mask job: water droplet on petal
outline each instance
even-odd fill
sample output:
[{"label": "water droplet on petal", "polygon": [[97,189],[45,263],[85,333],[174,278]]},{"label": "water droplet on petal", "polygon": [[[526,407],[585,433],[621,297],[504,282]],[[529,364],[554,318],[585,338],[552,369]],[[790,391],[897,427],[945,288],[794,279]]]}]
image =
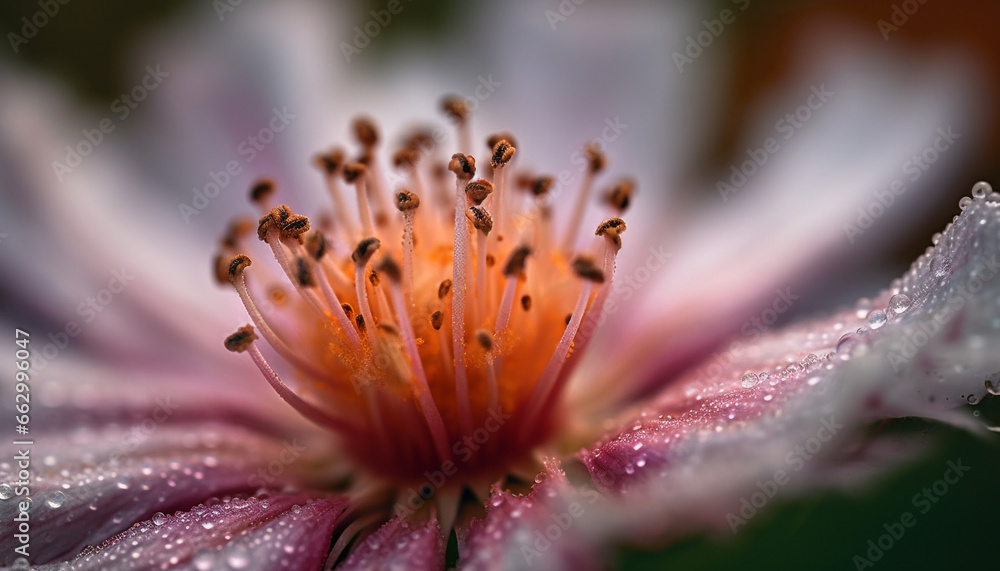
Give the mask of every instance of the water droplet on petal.
[{"label": "water droplet on petal", "polygon": [[47,498],[46,504],[51,508],[59,508],[65,503],[66,497],[61,491],[57,491]]},{"label": "water droplet on petal", "polygon": [[960,199],[959,204],[959,209],[963,211],[967,209],[972,203],[972,199],[970,197],[966,196]]},{"label": "water droplet on petal", "polygon": [[938,278],[942,278],[947,276],[951,269],[952,261],[950,257],[946,256],[935,256],[931,262],[931,270],[934,276]]},{"label": "water droplet on petal", "polygon": [[869,324],[872,329],[877,329],[883,326],[886,322],[887,318],[885,312],[881,310],[874,310],[869,313],[867,318]]},{"label": "water droplet on petal", "polygon": [[988,193],[992,192],[992,187],[988,182],[982,181],[978,181],[972,188],[972,196],[976,198],[984,198]]},{"label": "water droplet on petal", "polygon": [[758,380],[758,375],[751,373],[743,375],[742,379],[741,384],[743,388],[751,388],[757,384]]},{"label": "water droplet on petal", "polygon": [[994,396],[1000,396],[1000,387],[993,384],[990,380],[985,380],[985,386],[988,393]]},{"label": "water droplet on petal", "polygon": [[168,520],[167,516],[161,512],[156,512],[152,518],[152,522],[157,526],[161,526],[165,524]]},{"label": "water droplet on petal", "polygon": [[912,303],[911,299],[905,294],[895,294],[889,301],[887,309],[892,315],[900,315],[906,312],[910,307]]},{"label": "water droplet on petal", "polygon": [[6,483],[0,483],[0,500],[6,500],[12,497],[13,493],[12,487]]}]

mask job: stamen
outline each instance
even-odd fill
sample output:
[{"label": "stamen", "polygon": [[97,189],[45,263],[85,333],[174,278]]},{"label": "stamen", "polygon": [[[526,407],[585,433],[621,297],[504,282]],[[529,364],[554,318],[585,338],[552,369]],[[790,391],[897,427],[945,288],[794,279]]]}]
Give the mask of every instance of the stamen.
[{"label": "stamen", "polygon": [[356,195],[362,227],[363,235],[367,237],[375,235],[374,228],[374,223],[366,191],[367,168],[364,164],[358,163],[351,163],[344,166],[343,171],[346,182],[355,184],[356,191]]},{"label": "stamen", "polygon": [[375,208],[374,218],[380,226],[388,222],[388,214],[389,209],[385,179],[379,156],[375,149],[379,141],[379,134],[376,125],[370,118],[364,117],[355,118],[353,126],[356,137],[365,149],[365,154],[368,160],[364,163],[368,166],[368,178],[370,185],[369,194],[374,196]]},{"label": "stamen", "polygon": [[[350,305],[341,303],[335,291],[329,283],[330,273],[321,261],[326,257],[326,240],[320,232],[313,232],[307,240],[305,248],[310,255],[310,269],[315,274],[316,262],[320,263],[319,268],[324,277],[317,280],[323,295],[330,307],[330,311],[337,320],[342,330],[354,348],[359,347],[360,339],[352,324],[350,315],[345,311],[345,307],[350,310]],[[339,270],[334,270],[333,274],[341,278]],[[351,286],[345,280],[345,288]]]},{"label": "stamen", "polygon": [[250,193],[250,198],[252,202],[258,206],[262,214],[265,214],[272,208],[271,203],[275,189],[275,184],[273,179],[265,178],[258,181],[251,186]]},{"label": "stamen", "polygon": [[442,108],[446,115],[456,123],[458,132],[458,147],[460,152],[467,153],[472,151],[470,131],[469,130],[469,109],[465,102],[461,97],[454,95],[444,97],[441,104]]},{"label": "stamen", "polygon": [[477,180],[470,182],[466,185],[465,191],[467,199],[474,205],[480,205],[494,192],[494,185],[488,181],[483,179],[477,179]]},{"label": "stamen", "polygon": [[349,434],[358,433],[357,427],[343,420],[335,418],[305,401],[287,386],[267,362],[258,348],[253,342],[256,336],[249,325],[242,328],[226,339],[225,344],[226,348],[235,352],[248,352],[256,365],[272,388],[284,401],[309,420],[320,426]]},{"label": "stamen", "polygon": [[605,195],[605,201],[615,212],[620,217],[627,209],[630,203],[635,187],[634,181],[627,179],[623,179],[611,188]]},{"label": "stamen", "polygon": [[432,434],[438,454],[442,461],[450,458],[447,433],[443,419],[431,393],[420,355],[416,344],[415,337],[400,284],[402,278],[400,269],[390,257],[385,257],[380,265],[380,269],[386,276],[390,284],[394,308],[398,319],[405,349],[410,358],[411,368],[416,378],[417,383],[413,390],[414,395],[420,404],[421,411]]},{"label": "stamen", "polygon": [[315,156],[314,163],[324,171],[327,187],[332,199],[336,217],[345,239],[354,240],[358,235],[358,231],[354,221],[349,214],[339,181],[340,172],[344,164],[344,152],[338,148],[327,153]]},{"label": "stamen", "polygon": [[404,189],[400,189],[396,194],[396,207],[404,216],[404,229],[402,242],[403,250],[403,284],[404,294],[412,306],[413,302],[413,255],[414,241],[413,237],[415,212],[420,204],[419,196]]},{"label": "stamen", "polygon": [[380,248],[381,244],[377,238],[367,238],[362,240],[352,254],[352,259],[355,264],[355,282],[357,299],[360,307],[361,314],[356,317],[359,328],[367,332],[369,343],[373,351],[377,348],[375,332],[374,327],[365,327],[366,323],[375,325],[368,300],[365,274],[367,266],[375,252]]},{"label": "stamen", "polygon": [[468,224],[464,214],[466,207],[465,187],[475,172],[475,159],[457,152],[452,158],[448,168],[456,174],[455,219],[454,224],[454,254],[452,279],[454,287],[452,299],[452,331],[455,368],[456,397],[461,431],[465,436],[472,433],[472,418],[469,399],[464,348],[465,295],[466,291],[465,279]]},{"label": "stamen", "polygon": [[472,206],[466,212],[466,216],[477,231],[477,272],[476,293],[474,307],[475,311],[474,322],[480,322],[482,316],[485,312],[489,293],[487,289],[486,271],[487,267],[487,238],[493,227],[493,220],[489,213],[482,206]]},{"label": "stamen", "polygon": [[501,139],[495,143],[492,149],[492,154],[491,165],[494,170],[494,179],[496,194],[492,201],[497,204],[495,209],[498,231],[498,240],[503,240],[505,228],[505,202],[507,199],[504,190],[504,179],[505,167],[513,157],[517,149],[506,139]]},{"label": "stamen", "polygon": [[607,164],[604,156],[595,144],[589,144],[583,149],[589,165],[582,181],[573,212],[568,225],[562,246],[563,252],[572,253],[580,228],[596,174],[600,172]]}]

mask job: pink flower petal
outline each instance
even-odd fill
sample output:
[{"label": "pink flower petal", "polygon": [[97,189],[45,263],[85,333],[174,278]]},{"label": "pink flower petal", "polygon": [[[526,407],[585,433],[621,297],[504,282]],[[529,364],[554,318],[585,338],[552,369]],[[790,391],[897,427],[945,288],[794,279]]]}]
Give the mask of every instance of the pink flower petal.
[{"label": "pink flower petal", "polygon": [[[185,567],[195,569],[318,569],[326,556],[334,527],[348,505],[346,498],[311,499],[307,497],[283,495],[265,498],[231,499],[209,501],[171,516],[160,513],[95,547],[88,548],[72,562],[74,569],[137,569]],[[56,569],[62,567],[52,564],[41,569]]]},{"label": "pink flower petal", "polygon": [[577,490],[570,486],[564,473],[553,463],[549,463],[540,483],[535,484],[529,494],[521,496],[494,488],[486,505],[487,513],[484,520],[474,520],[465,532],[460,532],[460,557],[458,569],[462,571],[489,571],[507,569],[519,569],[582,570],[603,568],[601,544],[587,539],[593,531],[595,505],[601,500],[598,491],[589,487]]},{"label": "pink flower petal", "polygon": [[[1000,203],[979,198],[973,201],[928,252],[915,262],[908,273],[872,301],[863,300],[849,310],[748,341],[740,339],[680,378],[629,420],[580,455],[597,486],[625,502],[628,518],[607,511],[607,523],[650,538],[700,525],[740,527],[727,515],[739,513],[741,497],[772,487],[767,483],[782,480],[781,489],[806,489],[826,479],[832,468],[843,464],[845,445],[857,442],[858,429],[874,420],[898,416],[921,415],[976,426],[969,417],[951,410],[984,397],[987,380],[1000,381],[1000,353],[986,349],[1000,344],[1000,265]],[[853,336],[837,345],[842,336],[863,326],[870,327],[868,312],[888,309],[890,320],[865,336]],[[907,295],[909,302],[890,301],[895,294]]]},{"label": "pink flower petal", "polygon": [[440,570],[445,568],[445,538],[435,517],[421,526],[412,526],[400,517],[395,517],[359,544],[353,547],[351,555],[340,565],[335,568],[339,571],[352,570],[397,570],[401,571]]}]

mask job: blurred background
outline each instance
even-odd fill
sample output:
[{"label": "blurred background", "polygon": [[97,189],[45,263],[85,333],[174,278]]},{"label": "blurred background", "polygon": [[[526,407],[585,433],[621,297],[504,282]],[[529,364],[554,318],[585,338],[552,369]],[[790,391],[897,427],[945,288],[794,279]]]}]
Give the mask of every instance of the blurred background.
[{"label": "blurred background", "polygon": [[[4,82],[45,83],[75,112],[58,118],[72,134],[91,127],[159,61],[172,76],[111,140],[161,202],[191,201],[191,189],[203,185],[275,106],[287,104],[298,116],[291,135],[268,149],[233,182],[242,189],[260,174],[316,185],[306,159],[315,151],[345,137],[348,121],[358,112],[371,113],[391,130],[423,117],[441,121],[434,103],[443,93],[482,94],[480,134],[502,127],[531,134],[536,164],[553,172],[568,166],[571,152],[618,117],[629,131],[610,154],[615,165],[639,180],[640,227],[690,219],[714,221],[701,232],[725,237],[704,257],[735,255],[726,246],[751,235],[760,242],[760,259],[795,257],[787,241],[805,238],[826,244],[823,260],[797,260],[813,270],[795,281],[803,297],[783,321],[830,310],[876,291],[903,272],[958,211],[957,203],[978,179],[1000,184],[1000,117],[996,103],[1000,88],[1000,3],[974,0],[708,1],[681,2],[574,0],[478,3],[404,0],[390,22],[366,29],[388,6],[387,0],[283,3],[280,9],[260,0],[121,0],[50,2],[59,13],[37,18],[45,1],[11,0],[0,4],[0,75]],[[622,568],[842,569],[910,505],[909,496],[938,477],[945,460],[959,456],[975,468],[874,566],[882,569],[985,567],[999,501],[993,491],[999,466],[997,444],[933,424],[906,420],[877,428],[915,434],[928,448],[927,455],[861,493],[832,492],[776,503],[737,535],[696,536],[659,551],[622,547]],[[245,200],[240,192],[211,203],[201,218],[221,219]],[[220,227],[207,223],[180,227],[200,239],[211,240]],[[7,109],[0,128],[12,143],[16,110]],[[5,315],[35,314],[37,308],[0,302]],[[979,405],[984,419],[997,418],[988,401]],[[903,193],[890,190],[897,179],[907,186]],[[767,151],[769,137],[778,141],[778,151]],[[192,267],[208,267],[208,253]],[[796,234],[786,228],[814,226]],[[56,151],[43,161],[63,159]]]}]

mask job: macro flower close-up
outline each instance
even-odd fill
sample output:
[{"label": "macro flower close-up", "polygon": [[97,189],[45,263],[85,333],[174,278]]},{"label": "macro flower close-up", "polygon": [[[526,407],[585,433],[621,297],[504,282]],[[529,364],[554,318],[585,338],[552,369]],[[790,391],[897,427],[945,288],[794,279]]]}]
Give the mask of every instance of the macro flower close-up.
[{"label": "macro flower close-up", "polygon": [[888,569],[988,567],[1000,433],[1000,149],[998,8],[986,2],[579,0],[493,2],[166,0],[148,3],[27,0],[0,9],[8,51],[0,54],[0,317],[8,339],[0,387],[0,567],[14,569],[461,569]]}]

